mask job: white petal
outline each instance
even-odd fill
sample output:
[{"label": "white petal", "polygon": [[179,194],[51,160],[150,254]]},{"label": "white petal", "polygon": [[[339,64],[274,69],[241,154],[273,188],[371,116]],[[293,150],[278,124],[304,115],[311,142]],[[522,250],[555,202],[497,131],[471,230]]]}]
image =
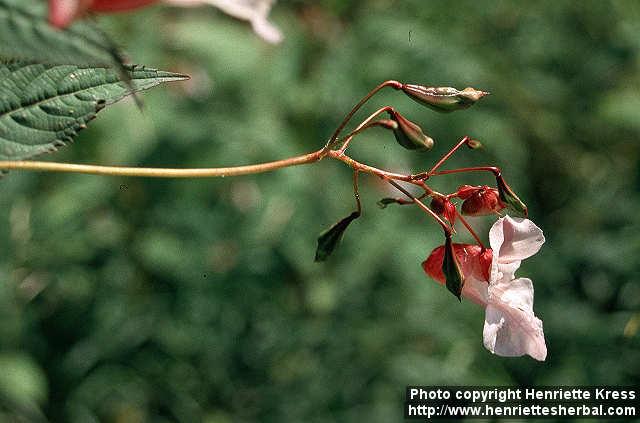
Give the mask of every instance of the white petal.
[{"label": "white petal", "polygon": [[489,234],[490,242],[494,255],[494,261],[505,264],[517,262],[532,256],[538,252],[545,240],[542,230],[531,221],[527,219],[517,218],[513,218],[508,215],[497,220],[492,227]]},{"label": "white petal", "polygon": [[283,36],[279,29],[274,25],[269,22],[266,18],[260,18],[252,20],[252,27],[255,33],[266,41],[272,44],[278,44],[283,40]]},{"label": "white petal", "polygon": [[541,361],[545,360],[547,353],[543,330],[542,321],[533,314],[533,287],[530,279],[522,278],[510,282],[505,281],[496,285],[489,286],[489,295],[483,334],[485,348],[493,353],[503,356],[519,356],[527,354],[536,359]]},{"label": "white petal", "polygon": [[283,38],[281,32],[274,25],[267,21],[267,17],[275,0],[163,0],[166,2],[178,6],[197,6],[207,4],[218,8],[225,13],[238,19],[245,20],[251,22],[253,28],[256,33],[266,41],[272,43],[279,43]]},{"label": "white petal", "polygon": [[491,265],[490,284],[494,284],[503,282],[507,283],[511,281],[515,278],[515,272],[520,266],[521,262],[520,260],[508,263],[499,263],[495,257],[495,255]]},{"label": "white petal", "polygon": [[470,300],[475,303],[483,307],[486,307],[488,302],[488,287],[489,285],[487,281],[482,281],[477,279],[472,276],[465,277],[465,282],[463,286],[462,294],[465,298]]}]

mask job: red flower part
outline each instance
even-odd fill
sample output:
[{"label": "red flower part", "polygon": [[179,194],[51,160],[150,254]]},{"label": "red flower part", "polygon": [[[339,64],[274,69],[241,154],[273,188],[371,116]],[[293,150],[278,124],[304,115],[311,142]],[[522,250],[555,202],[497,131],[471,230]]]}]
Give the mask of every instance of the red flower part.
[{"label": "red flower part", "polygon": [[92,5],[90,6],[90,10],[96,12],[102,13],[109,12],[116,12],[129,10],[138,8],[146,6],[157,1],[158,0],[94,0]]},{"label": "red flower part", "polygon": [[445,197],[434,197],[431,202],[430,205],[431,210],[440,216],[442,216],[451,223],[452,226],[455,223],[456,213],[456,208],[454,204],[449,200]]},{"label": "red flower part", "polygon": [[[488,281],[489,279],[493,253],[491,249],[487,248],[483,250],[479,245],[454,243],[453,246],[456,257],[459,263],[465,278],[471,276],[479,280]],[[445,276],[442,270],[442,266],[444,258],[445,246],[443,245],[434,249],[426,260],[422,264],[425,273],[441,284],[445,284]]]},{"label": "red flower part", "polygon": [[500,198],[498,190],[485,185],[476,187],[465,185],[460,187],[455,195],[464,200],[461,208],[462,214],[470,216],[482,216],[496,213],[507,207]]},{"label": "red flower part", "polygon": [[123,11],[134,9],[148,5],[158,0],[49,0],[49,22],[60,29],[68,26],[76,19],[82,16],[89,11],[100,13]]},{"label": "red flower part", "polygon": [[463,200],[467,199],[470,196],[482,188],[481,186],[480,186],[463,185],[459,187],[457,192],[456,192],[455,196]]}]

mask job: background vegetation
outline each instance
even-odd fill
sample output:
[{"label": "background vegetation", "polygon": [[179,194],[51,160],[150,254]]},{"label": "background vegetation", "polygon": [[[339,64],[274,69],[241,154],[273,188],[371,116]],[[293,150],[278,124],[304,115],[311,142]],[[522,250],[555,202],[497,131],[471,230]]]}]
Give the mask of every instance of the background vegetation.
[{"label": "background vegetation", "polygon": [[[275,6],[272,17],[287,37],[279,47],[263,43],[247,26],[211,9],[181,10],[157,6],[134,14],[101,19],[101,23],[139,63],[190,74],[193,79],[144,93],[144,111],[126,102],[104,111],[72,145],[52,157],[57,161],[148,166],[223,166],[270,160],[311,151],[320,147],[355,101],[384,79],[490,90],[493,94],[468,111],[440,116],[389,90],[369,106],[391,104],[420,125],[438,142],[434,152],[416,155],[399,148],[388,134],[374,131],[353,145],[353,155],[377,166],[403,171],[425,169],[466,133],[484,142],[485,150],[462,152],[450,166],[496,163],[527,204],[533,220],[544,229],[548,244],[519,271],[534,280],[537,314],[543,319],[549,352],[547,362],[494,357],[482,347],[483,310],[467,302],[459,304],[447,291],[426,277],[419,264],[442,239],[437,227],[414,207],[378,209],[374,202],[390,193],[373,178],[362,177],[363,217],[351,226],[339,251],[325,264],[313,263],[317,233],[353,210],[350,169],[331,161],[257,176],[204,180],[159,180],[13,172],[0,181],[0,385],[2,420],[105,421],[263,422],[400,421],[406,384],[529,384],[639,385],[640,269],[640,190],[640,69],[640,4],[632,1],[444,2],[373,0],[280,1]],[[442,189],[465,183],[492,183],[489,175],[435,180]],[[492,219],[477,219],[485,235]]]}]

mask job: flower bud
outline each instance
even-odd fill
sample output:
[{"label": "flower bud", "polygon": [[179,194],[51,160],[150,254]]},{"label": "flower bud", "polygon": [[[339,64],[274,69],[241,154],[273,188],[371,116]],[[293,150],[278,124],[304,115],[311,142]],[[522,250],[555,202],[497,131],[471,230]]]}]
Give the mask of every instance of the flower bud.
[{"label": "flower bud", "polygon": [[423,133],[422,129],[416,124],[403,117],[402,115],[394,110],[389,110],[388,112],[392,120],[397,123],[397,127],[393,131],[397,142],[403,147],[410,150],[428,150],[432,148],[434,144],[433,139]]},{"label": "flower bud", "polygon": [[474,216],[480,216],[487,215],[499,212],[506,207],[501,200],[497,189],[489,187],[485,185],[486,186],[477,187],[470,193],[468,189],[464,194],[466,197],[462,204],[461,210],[463,215]]},{"label": "flower bud", "polygon": [[402,91],[416,102],[441,112],[451,112],[457,110],[465,109],[471,106],[481,98],[489,94],[488,92],[481,91],[468,87],[461,91],[451,87],[426,87],[421,85],[407,84],[402,84]]},{"label": "flower bud", "polygon": [[448,220],[452,225],[455,223],[456,212],[456,208],[454,204],[445,197],[440,197],[438,196],[433,198],[430,204],[430,207],[432,211]]},{"label": "flower bud", "polygon": [[467,142],[467,146],[471,149],[477,149],[482,148],[482,144],[480,141],[473,139],[468,139]]},{"label": "flower bud", "polygon": [[501,174],[498,174],[496,177],[497,184],[500,200],[508,207],[517,213],[524,215],[525,217],[528,215],[528,211],[527,207],[519,198],[515,193],[504,180]]}]

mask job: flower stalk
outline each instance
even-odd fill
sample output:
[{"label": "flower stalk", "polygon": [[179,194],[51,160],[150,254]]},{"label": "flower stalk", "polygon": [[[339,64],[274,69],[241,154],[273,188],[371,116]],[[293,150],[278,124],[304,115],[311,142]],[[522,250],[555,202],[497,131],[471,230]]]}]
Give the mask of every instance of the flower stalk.
[{"label": "flower stalk", "polygon": [[[295,166],[310,164],[328,158],[340,161],[354,170],[354,193],[357,204],[357,215],[361,213],[362,208],[358,191],[358,173],[367,173],[378,177],[386,181],[405,195],[408,200],[396,199],[382,203],[415,204],[437,223],[448,237],[456,233],[453,224],[457,217],[480,246],[484,247],[480,239],[470,226],[459,214],[448,200],[453,194],[445,195],[431,189],[425,182],[429,178],[438,175],[476,171],[492,171],[501,182],[501,171],[494,167],[482,167],[445,170],[438,170],[452,155],[464,145],[474,149],[480,144],[466,135],[428,171],[416,174],[402,174],[380,169],[358,161],[344,153],[354,137],[362,135],[367,129],[378,126],[394,131],[395,138],[403,147],[411,149],[429,149],[434,141],[423,133],[419,126],[401,116],[392,106],[381,107],[365,119],[343,138],[338,138],[358,110],[378,92],[387,86],[402,91],[411,97],[415,97],[412,87],[419,87],[389,80],[378,85],[366,95],[350,110],[322,149],[306,154],[269,162],[240,166],[204,168],[150,168],[61,163],[44,161],[0,161],[0,170],[17,170],[74,173],[109,176],[164,178],[202,178],[227,177],[257,174]],[[455,108],[466,108],[471,104],[465,101],[467,93],[447,97],[451,90],[419,86],[428,96],[421,100],[436,101],[439,107],[452,100],[464,102],[455,105]],[[446,199],[447,213],[436,212],[421,200],[428,197],[435,199]],[[416,186],[424,192],[420,195],[414,196],[397,182],[403,182]],[[512,203],[517,204],[518,199],[505,182],[500,187]],[[376,119],[384,112],[390,113],[390,119]],[[435,98],[428,97],[435,93]],[[340,148],[334,148],[341,144]]]}]

